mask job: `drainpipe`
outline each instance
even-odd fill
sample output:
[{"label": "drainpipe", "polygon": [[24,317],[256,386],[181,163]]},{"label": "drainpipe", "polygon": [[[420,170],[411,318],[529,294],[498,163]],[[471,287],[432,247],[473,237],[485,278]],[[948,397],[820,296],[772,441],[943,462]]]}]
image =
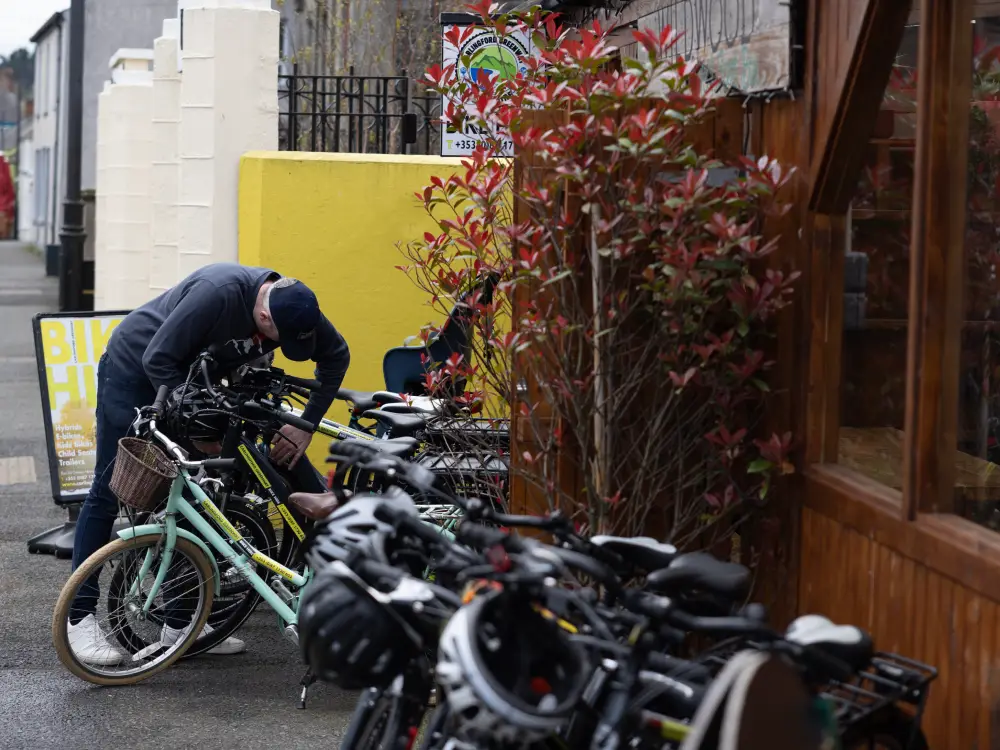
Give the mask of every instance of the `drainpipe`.
[{"label": "drainpipe", "polygon": [[[62,78],[63,44],[64,32],[62,16],[61,15],[58,30],[58,47],[56,73],[55,132],[53,147],[53,166],[52,213],[52,225],[49,243],[54,244],[57,238],[58,216],[58,192],[57,187],[60,183],[61,172],[59,157],[60,126],[62,118]],[[61,176],[65,179],[65,175]]]},{"label": "drainpipe", "polygon": [[16,242],[20,239],[19,232],[19,216],[21,208],[19,197],[20,195],[20,183],[22,179],[21,170],[22,113],[22,107],[23,97],[22,88],[19,82],[16,82],[17,90],[17,102],[16,141],[14,155],[14,173],[16,177],[14,184],[15,196],[13,224],[13,238]]},{"label": "drainpipe", "polygon": [[85,0],[72,0],[69,19],[70,24],[67,129],[67,173],[63,211],[62,245],[60,263],[59,303],[61,311],[83,310],[83,254],[85,238],[84,221],[84,207],[80,197],[81,175],[83,102],[84,34],[85,28]]}]

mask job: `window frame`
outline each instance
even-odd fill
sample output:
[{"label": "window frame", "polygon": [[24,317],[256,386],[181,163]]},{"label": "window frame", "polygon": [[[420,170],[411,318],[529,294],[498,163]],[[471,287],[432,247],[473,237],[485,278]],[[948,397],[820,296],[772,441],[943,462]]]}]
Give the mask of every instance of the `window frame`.
[{"label": "window frame", "polygon": [[[968,120],[971,80],[973,2],[966,0],[924,1],[919,12],[917,123],[911,225],[902,490],[893,489],[838,464],[843,313],[844,261],[850,227],[849,212],[812,212],[810,217],[812,346],[808,363],[809,379],[806,406],[805,462],[807,475],[824,478],[863,495],[868,502],[904,521],[915,521],[920,514],[953,514],[958,422],[959,351],[961,338],[964,283],[964,238],[966,219]],[[970,522],[955,516],[962,523],[991,535],[995,534]],[[948,184],[948,200],[942,200],[940,185]]]}]

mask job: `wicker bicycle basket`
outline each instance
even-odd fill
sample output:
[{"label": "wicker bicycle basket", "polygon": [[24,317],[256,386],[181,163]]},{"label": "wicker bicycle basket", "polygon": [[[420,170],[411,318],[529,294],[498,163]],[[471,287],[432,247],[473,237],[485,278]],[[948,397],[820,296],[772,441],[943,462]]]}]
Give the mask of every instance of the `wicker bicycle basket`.
[{"label": "wicker bicycle basket", "polygon": [[131,437],[121,438],[110,484],[110,488],[123,504],[136,510],[150,512],[154,511],[166,499],[172,482],[178,473],[177,468],[160,448],[151,442]]}]

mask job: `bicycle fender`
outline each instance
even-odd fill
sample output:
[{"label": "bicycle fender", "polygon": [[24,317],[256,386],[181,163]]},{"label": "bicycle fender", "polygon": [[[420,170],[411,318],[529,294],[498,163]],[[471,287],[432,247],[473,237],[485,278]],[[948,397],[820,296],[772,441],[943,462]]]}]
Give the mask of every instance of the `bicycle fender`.
[{"label": "bicycle fender", "polygon": [[[201,549],[209,560],[212,566],[214,575],[214,596],[220,596],[220,573],[216,559],[204,541],[186,529],[178,528],[176,532],[178,536],[191,542]],[[117,532],[117,536],[125,541],[147,534],[163,534],[165,530],[161,524],[146,524],[122,529]]]}]

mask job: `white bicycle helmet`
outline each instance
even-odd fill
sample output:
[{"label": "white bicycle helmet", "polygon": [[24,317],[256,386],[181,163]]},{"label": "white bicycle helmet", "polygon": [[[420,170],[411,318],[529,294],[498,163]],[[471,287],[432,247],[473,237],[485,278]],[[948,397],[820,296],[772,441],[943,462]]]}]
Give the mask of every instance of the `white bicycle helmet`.
[{"label": "white bicycle helmet", "polygon": [[582,649],[555,623],[535,611],[529,602],[500,591],[492,591],[476,597],[451,617],[440,638],[436,677],[445,694],[457,738],[489,745],[532,742],[548,737],[566,724],[585,687],[589,672],[588,660]]}]

